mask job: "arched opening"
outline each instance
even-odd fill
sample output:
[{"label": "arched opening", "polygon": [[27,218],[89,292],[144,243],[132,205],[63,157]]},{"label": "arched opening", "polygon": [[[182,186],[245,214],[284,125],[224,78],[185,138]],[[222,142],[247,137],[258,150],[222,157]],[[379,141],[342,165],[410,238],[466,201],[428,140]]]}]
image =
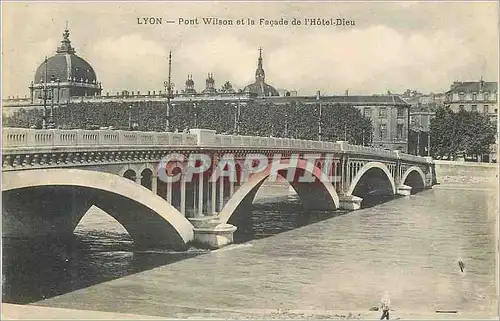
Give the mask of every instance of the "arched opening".
[{"label": "arched opening", "polygon": [[[228,202],[220,214],[221,220],[238,227],[233,237],[235,244],[253,239],[266,237],[320,221],[338,215],[341,211],[334,211],[338,206],[338,197],[331,183],[318,180],[306,183],[299,182],[298,178],[304,176],[305,172],[304,168],[300,167],[295,169],[295,176],[291,181],[287,181],[288,168],[279,169],[276,174],[270,177],[270,173],[261,173],[253,175],[250,179],[243,183]],[[313,176],[320,175],[315,169]]]},{"label": "arched opening", "polygon": [[[187,244],[192,238],[192,225],[166,203],[138,185],[119,176],[107,173],[72,169],[45,169],[4,173],[5,179],[2,183],[3,212],[2,210],[4,285],[3,301],[11,303],[30,303],[102,282],[167,264],[191,256],[180,254],[167,254],[155,255],[156,251],[142,251],[157,248],[187,249]],[[142,260],[137,255],[148,256]]]},{"label": "arched opening", "polygon": [[135,182],[136,178],[136,176],[137,176],[135,171],[131,169],[128,169],[124,172],[123,177],[133,181]]},{"label": "arched opening", "polygon": [[425,184],[421,175],[418,171],[414,170],[410,172],[409,172],[403,184],[404,185],[412,187],[411,192],[411,194],[414,194],[420,192],[425,189]]},{"label": "arched opening", "polygon": [[150,190],[152,190],[152,184],[153,172],[148,167],[141,172],[141,184],[142,186],[147,188]]},{"label": "arched opening", "polygon": [[378,167],[371,167],[364,172],[357,182],[351,194],[363,198],[361,206],[365,208],[377,205],[393,199],[394,195],[394,188],[393,184],[385,171]]}]

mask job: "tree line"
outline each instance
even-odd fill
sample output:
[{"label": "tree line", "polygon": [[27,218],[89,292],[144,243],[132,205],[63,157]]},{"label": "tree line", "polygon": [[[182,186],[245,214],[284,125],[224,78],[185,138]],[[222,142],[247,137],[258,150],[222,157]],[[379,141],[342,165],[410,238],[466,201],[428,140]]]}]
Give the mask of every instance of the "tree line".
[{"label": "tree line", "polygon": [[[315,140],[319,140],[319,126],[321,122],[321,139],[327,141],[347,140],[351,143],[370,146],[372,141],[372,123],[370,119],[364,117],[358,109],[350,105],[340,104],[321,104],[321,114],[319,104],[308,105],[292,101],[286,104],[276,104],[268,102],[250,102],[245,105],[241,104],[238,117],[238,105],[216,101],[206,102],[175,104],[170,111],[170,131],[181,131],[191,128],[200,128],[215,129],[218,133],[235,134],[238,128],[241,135],[247,135],[281,137]],[[86,129],[112,126],[117,129],[129,130],[130,123],[136,124],[136,130],[151,131],[164,131],[167,116],[165,102],[142,101],[133,103],[113,102],[96,103],[82,102],[54,108],[54,118],[59,129]],[[3,117],[3,125],[9,127],[40,128],[42,120],[42,109],[20,109],[9,116]]]},{"label": "tree line", "polygon": [[496,128],[496,124],[489,119],[488,115],[480,113],[476,111],[467,111],[462,108],[457,112],[453,112],[448,108],[439,108],[436,112],[435,117],[431,121],[430,127],[431,143],[431,154],[434,158],[439,159],[445,158],[450,159],[455,159],[458,157],[470,157],[477,158],[482,155],[490,153],[490,145],[495,144]]}]

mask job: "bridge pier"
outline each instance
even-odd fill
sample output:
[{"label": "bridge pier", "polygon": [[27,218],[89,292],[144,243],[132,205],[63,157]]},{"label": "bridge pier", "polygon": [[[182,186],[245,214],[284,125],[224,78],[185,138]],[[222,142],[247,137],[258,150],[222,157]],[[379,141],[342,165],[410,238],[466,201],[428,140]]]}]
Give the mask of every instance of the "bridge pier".
[{"label": "bridge pier", "polygon": [[363,199],[359,197],[352,195],[339,195],[339,206],[341,209],[352,210],[357,210],[361,208],[361,203]]},{"label": "bridge pier", "polygon": [[407,196],[411,195],[412,187],[410,186],[404,185],[400,185],[397,189],[397,195],[406,196]]}]

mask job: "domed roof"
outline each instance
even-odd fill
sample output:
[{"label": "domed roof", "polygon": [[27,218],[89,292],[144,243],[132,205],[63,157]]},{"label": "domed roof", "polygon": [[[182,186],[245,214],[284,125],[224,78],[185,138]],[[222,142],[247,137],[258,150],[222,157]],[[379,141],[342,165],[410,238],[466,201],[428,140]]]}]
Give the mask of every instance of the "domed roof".
[{"label": "domed roof", "polygon": [[49,83],[52,78],[55,82],[58,78],[61,82],[72,81],[87,83],[96,83],[97,81],[96,73],[90,64],[82,58],[76,55],[69,39],[69,31],[67,28],[63,34],[63,39],[59,48],[58,46],[57,53],[53,56],[48,58],[40,64],[35,73],[34,83],[37,84],[43,83],[46,78]]},{"label": "domed roof", "polygon": [[188,74],[188,78],[185,83],[186,86],[190,87],[194,86],[194,82],[192,78],[192,75]]},{"label": "domed roof", "polygon": [[267,84],[262,81],[259,82],[257,81],[247,86],[242,90],[245,92],[250,92],[255,93],[259,96],[279,96],[279,92],[272,86]]},{"label": "domed roof", "polygon": [[262,48],[259,48],[259,52],[258,65],[255,74],[255,82],[251,84],[246,86],[244,89],[245,92],[250,92],[255,93],[259,96],[279,96],[278,91],[272,86],[265,83],[265,72],[263,68]]},{"label": "domed roof", "polygon": [[209,84],[214,84],[215,82],[214,77],[213,79],[213,74],[209,73],[208,76],[207,80],[206,78],[206,83]]}]

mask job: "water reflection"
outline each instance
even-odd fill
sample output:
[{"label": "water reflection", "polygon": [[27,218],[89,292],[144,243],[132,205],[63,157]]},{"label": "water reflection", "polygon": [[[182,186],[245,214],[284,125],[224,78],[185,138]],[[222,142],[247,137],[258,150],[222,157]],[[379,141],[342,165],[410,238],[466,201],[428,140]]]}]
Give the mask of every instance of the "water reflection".
[{"label": "water reflection", "polygon": [[165,251],[152,253],[134,252],[134,246],[129,234],[91,230],[78,232],[68,239],[50,239],[31,240],[3,239],[3,263],[2,302],[23,304],[41,300],[89,286],[164,265],[195,256],[203,252],[196,250],[179,253]]}]

